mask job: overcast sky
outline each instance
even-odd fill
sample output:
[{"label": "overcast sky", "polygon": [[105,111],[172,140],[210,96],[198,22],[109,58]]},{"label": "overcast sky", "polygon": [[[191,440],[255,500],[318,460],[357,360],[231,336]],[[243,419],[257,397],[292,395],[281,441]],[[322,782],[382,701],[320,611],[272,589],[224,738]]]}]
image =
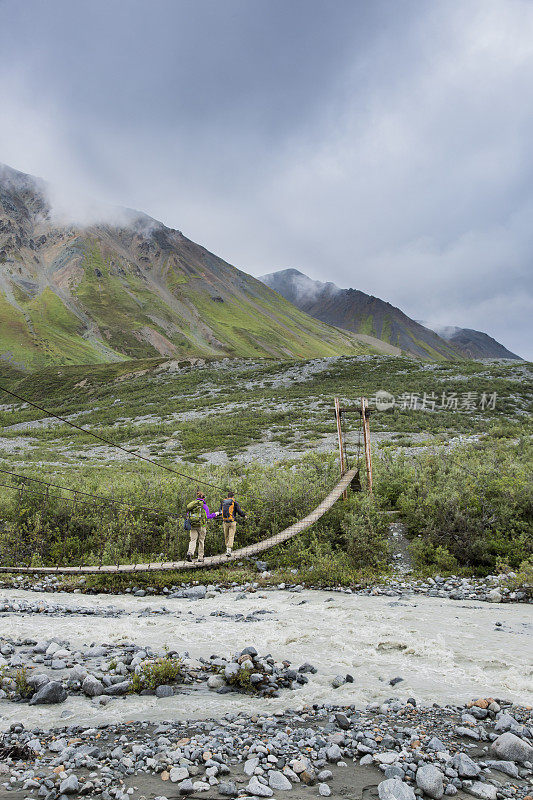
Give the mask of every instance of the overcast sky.
[{"label": "overcast sky", "polygon": [[533,359],[533,1],[525,0],[203,0],[0,0],[0,161],[58,184],[68,199],[80,193],[147,212],[254,275],[294,266],[316,279],[356,288],[388,300],[416,319],[485,330],[517,353]]}]

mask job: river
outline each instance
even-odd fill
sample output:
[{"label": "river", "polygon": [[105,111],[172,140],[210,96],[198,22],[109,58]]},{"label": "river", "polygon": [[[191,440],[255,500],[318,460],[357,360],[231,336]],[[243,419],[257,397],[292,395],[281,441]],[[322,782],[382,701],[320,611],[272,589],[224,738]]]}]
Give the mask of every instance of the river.
[{"label": "river", "polygon": [[[128,613],[119,617],[51,616],[43,614],[6,613],[0,617],[0,635],[5,638],[47,640],[53,638],[69,641],[72,651],[92,644],[128,642],[160,650],[165,647],[189,654],[192,659],[214,655],[229,655],[251,644],[262,654],[271,653],[277,660],[288,659],[296,667],[307,661],[319,669],[299,691],[284,691],[278,699],[260,699],[232,693],[223,695],[208,691],[204,686],[161,700],[151,697],[130,696],[114,699],[105,707],[85,697],[69,697],[64,704],[53,706],[30,706],[4,701],[0,702],[0,728],[6,729],[14,720],[45,727],[78,723],[87,725],[134,720],[190,719],[216,717],[235,711],[278,711],[311,703],[354,704],[358,706],[396,696],[404,700],[412,695],[419,704],[456,704],[482,695],[504,698],[520,703],[533,702],[532,636],[533,628],[531,606],[520,604],[493,604],[416,596],[397,598],[313,591],[294,593],[279,590],[240,596],[229,592],[200,600],[168,599],[160,596],[148,597],[38,593],[20,590],[2,591],[0,598],[102,608],[111,605]],[[352,674],[354,681],[333,690],[331,683],[334,676]],[[262,611],[268,611],[250,622],[236,620],[233,615]],[[168,609],[171,614],[138,616],[147,607]],[[388,682],[397,676],[404,679],[392,688]],[[232,617],[210,615],[221,610]]]}]

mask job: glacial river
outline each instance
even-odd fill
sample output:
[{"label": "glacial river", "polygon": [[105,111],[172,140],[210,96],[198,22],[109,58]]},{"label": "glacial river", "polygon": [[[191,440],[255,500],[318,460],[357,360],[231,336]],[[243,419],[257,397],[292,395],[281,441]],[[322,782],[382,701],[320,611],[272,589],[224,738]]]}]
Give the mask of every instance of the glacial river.
[{"label": "glacial river", "polygon": [[[186,650],[192,659],[213,654],[227,656],[251,644],[262,654],[271,653],[277,660],[288,659],[296,667],[307,661],[319,669],[299,691],[283,691],[280,697],[268,700],[233,694],[219,695],[203,686],[165,699],[134,696],[113,699],[105,708],[86,697],[69,697],[65,703],[54,706],[30,706],[0,701],[0,728],[5,729],[15,720],[42,727],[133,720],[185,719],[218,717],[230,711],[271,712],[313,703],[355,704],[359,706],[393,697],[415,697],[418,703],[454,704],[480,696],[492,696],[530,704],[533,700],[533,607],[521,604],[494,604],[415,596],[400,598],[349,595],[316,591],[254,593],[240,599],[232,592],[201,600],[167,599],[160,596],[139,598],[128,596],[57,594],[0,590],[0,599],[19,599],[72,606],[121,608],[129,613],[115,618],[11,613],[0,616],[0,636],[5,639],[68,640],[73,651],[92,644],[133,642],[161,650],[166,646],[183,654]],[[352,674],[354,681],[333,690],[331,683],[335,675]],[[138,616],[146,607],[170,609],[171,614]],[[235,620],[235,615],[261,611],[268,611],[250,622]],[[390,679],[404,678],[392,688]],[[210,616],[219,610],[231,616]]]}]

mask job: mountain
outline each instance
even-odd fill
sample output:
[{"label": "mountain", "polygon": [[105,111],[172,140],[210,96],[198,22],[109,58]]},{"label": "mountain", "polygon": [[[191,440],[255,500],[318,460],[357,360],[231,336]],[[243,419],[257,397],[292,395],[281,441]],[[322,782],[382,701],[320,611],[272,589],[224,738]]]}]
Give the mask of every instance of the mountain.
[{"label": "mountain", "polygon": [[50,201],[50,187],[43,181],[0,164],[0,364],[2,374],[52,364],[94,363],[133,358],[184,355],[303,358],[376,351],[347,332],[331,327],[308,316],[260,282],[174,230],[141,213],[125,209],[93,208],[93,221],[79,224],[64,221]]},{"label": "mountain", "polygon": [[431,327],[439,336],[449,342],[457,350],[463,355],[468,358],[477,359],[489,358],[500,359],[522,360],[520,356],[514,354],[493,338],[486,333],[472,329],[456,327],[457,326],[430,326],[426,324],[427,327]]},{"label": "mountain", "polygon": [[353,289],[341,289],[331,282],[323,283],[312,279],[295,269],[288,269],[261,276],[260,280],[306,313],[323,322],[354,332],[363,342],[373,336],[419,358],[439,359],[444,358],[458,359],[464,356],[453,344],[440,337],[433,331],[413,320],[396,307],[378,298]]}]

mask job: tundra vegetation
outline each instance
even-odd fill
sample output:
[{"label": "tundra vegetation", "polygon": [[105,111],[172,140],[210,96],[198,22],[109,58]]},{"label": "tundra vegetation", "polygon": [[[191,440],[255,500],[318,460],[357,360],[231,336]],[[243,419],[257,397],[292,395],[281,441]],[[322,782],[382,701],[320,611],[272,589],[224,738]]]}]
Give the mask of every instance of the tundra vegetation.
[{"label": "tundra vegetation", "polygon": [[[6,368],[1,383],[24,397],[116,443],[192,477],[179,477],[97,441],[91,436],[50,420],[30,406],[0,398],[0,468],[111,499],[123,505],[108,505],[52,489],[43,499],[43,487],[4,476],[0,482],[17,486],[17,491],[0,486],[1,551],[7,565],[169,560],[184,556],[187,540],[180,515],[201,480],[221,488],[205,488],[210,506],[217,508],[225,487],[233,486],[243,507],[252,513],[238,531],[238,546],[269,537],[308,513],[338,480],[332,400],[336,394],[348,403],[384,388],[401,400],[392,409],[371,415],[376,483],[373,501],[364,493],[350,494],[307,532],[267,553],[273,582],[288,576],[315,585],[369,581],[390,571],[386,511],[398,511],[406,525],[415,569],[420,574],[488,574],[505,567],[527,577],[532,558],[531,411],[533,396],[530,364],[497,362],[421,363],[409,359],[376,356],[295,362],[240,359],[194,363],[157,359],[82,367],[51,367],[22,378]],[[232,580],[258,573],[246,562],[201,574],[203,580]],[[348,457],[353,464],[359,456],[358,415],[347,418]],[[215,521],[209,527],[206,554],[223,552],[222,527]],[[408,396],[435,396],[435,410],[412,409]],[[148,582],[191,580],[190,573],[146,576]],[[496,392],[496,408],[481,408],[480,397]],[[118,576],[109,579],[120,586],[132,579]],[[445,406],[455,392],[459,409]],[[86,579],[96,587],[99,578]]]}]

